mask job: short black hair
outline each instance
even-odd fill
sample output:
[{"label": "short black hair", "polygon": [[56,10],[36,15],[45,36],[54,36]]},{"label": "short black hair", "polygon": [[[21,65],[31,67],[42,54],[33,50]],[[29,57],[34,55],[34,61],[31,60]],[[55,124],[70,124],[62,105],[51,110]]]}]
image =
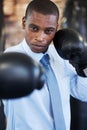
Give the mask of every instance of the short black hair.
[{"label": "short black hair", "polygon": [[48,15],[52,14],[56,16],[57,16],[57,21],[59,17],[59,10],[56,4],[49,0],[32,0],[27,6],[25,14],[25,18],[27,18],[28,15],[32,13],[32,11],[35,11],[45,15]]}]

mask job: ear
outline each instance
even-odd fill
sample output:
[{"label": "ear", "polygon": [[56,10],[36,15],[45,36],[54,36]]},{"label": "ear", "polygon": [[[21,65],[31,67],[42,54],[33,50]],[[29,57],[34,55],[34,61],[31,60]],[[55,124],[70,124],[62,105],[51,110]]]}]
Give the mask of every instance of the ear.
[{"label": "ear", "polygon": [[25,29],[26,24],[26,20],[25,15],[22,19],[22,28]]}]

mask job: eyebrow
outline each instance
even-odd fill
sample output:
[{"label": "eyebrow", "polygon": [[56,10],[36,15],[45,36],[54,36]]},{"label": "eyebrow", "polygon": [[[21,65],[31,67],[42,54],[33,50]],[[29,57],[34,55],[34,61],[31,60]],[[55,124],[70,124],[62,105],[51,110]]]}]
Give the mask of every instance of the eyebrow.
[{"label": "eyebrow", "polygon": [[[32,26],[35,26],[39,28],[41,28],[37,25],[32,23],[28,25],[30,26],[28,27]],[[57,28],[53,27],[49,26],[51,27],[47,27],[44,29],[51,29],[55,30]]]}]

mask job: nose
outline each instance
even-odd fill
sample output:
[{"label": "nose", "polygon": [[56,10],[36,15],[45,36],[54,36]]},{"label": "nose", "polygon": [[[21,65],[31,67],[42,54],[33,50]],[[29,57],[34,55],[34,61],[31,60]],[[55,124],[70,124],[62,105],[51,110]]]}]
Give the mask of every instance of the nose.
[{"label": "nose", "polygon": [[43,31],[39,31],[36,36],[36,39],[41,42],[42,41],[44,41],[46,36],[46,35]]}]

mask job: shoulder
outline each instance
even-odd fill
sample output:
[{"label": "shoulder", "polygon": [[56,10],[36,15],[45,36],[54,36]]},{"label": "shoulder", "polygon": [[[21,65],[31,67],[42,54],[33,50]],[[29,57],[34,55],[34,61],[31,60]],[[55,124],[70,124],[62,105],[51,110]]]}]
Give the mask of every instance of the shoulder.
[{"label": "shoulder", "polygon": [[54,60],[63,61],[64,61],[59,55],[56,50],[53,44],[53,42],[49,47],[48,54],[49,52],[50,58],[51,56]]},{"label": "shoulder", "polygon": [[51,44],[49,49],[50,59],[51,57],[51,62],[55,63],[57,66],[57,67],[61,67],[59,66],[63,67],[63,68],[66,72],[67,73],[71,74],[70,73],[76,74],[75,73],[75,68],[70,64],[68,60],[64,60],[63,57],[62,59],[56,50],[53,44]]},{"label": "shoulder", "polygon": [[6,48],[4,52],[22,52],[23,54],[23,51],[22,42],[14,46],[12,46],[8,48]]}]

